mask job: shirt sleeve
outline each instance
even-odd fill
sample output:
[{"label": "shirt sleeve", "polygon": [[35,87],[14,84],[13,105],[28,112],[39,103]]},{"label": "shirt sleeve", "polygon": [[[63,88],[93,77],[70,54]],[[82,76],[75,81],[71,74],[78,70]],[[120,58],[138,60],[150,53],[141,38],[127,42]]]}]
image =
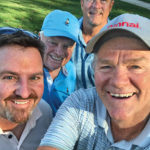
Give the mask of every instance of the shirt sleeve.
[{"label": "shirt sleeve", "polygon": [[74,149],[74,147],[78,138],[78,137],[80,130],[78,118],[79,118],[79,110],[80,105],[79,104],[78,97],[74,94],[73,94],[67,98],[58,111],[53,121],[44,137],[41,141],[40,146],[49,146],[63,150],[70,150]]}]

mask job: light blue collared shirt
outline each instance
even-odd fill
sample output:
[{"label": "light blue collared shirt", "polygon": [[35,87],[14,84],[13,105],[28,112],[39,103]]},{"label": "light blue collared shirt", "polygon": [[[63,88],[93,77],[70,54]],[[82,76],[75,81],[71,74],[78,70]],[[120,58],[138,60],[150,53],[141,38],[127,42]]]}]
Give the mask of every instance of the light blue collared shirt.
[{"label": "light blue collared shirt", "polygon": [[114,142],[111,132],[110,123],[110,119],[105,107],[99,97],[97,93],[95,87],[90,89],[82,89],[75,92],[69,97],[65,101],[58,111],[52,123],[47,132],[41,142],[40,146],[51,146],[63,150],[74,150],[72,149],[79,150],[150,150],[150,119],[144,129],[139,136],[132,140],[128,141],[123,140],[118,142]]},{"label": "light blue collared shirt", "polygon": [[[72,58],[73,63],[75,64],[76,70],[76,74],[77,78],[76,85],[76,89],[83,88],[87,88],[95,86],[94,73],[92,66],[92,63],[94,58],[94,54],[90,54],[86,53],[85,49],[87,45],[86,44],[83,38],[82,33],[81,31],[80,34],[79,38],[80,44],[76,44],[76,46],[73,53]],[[80,25],[80,28],[82,28],[83,19],[82,17],[79,21]]]},{"label": "light blue collared shirt", "polygon": [[43,98],[51,107],[53,111],[53,114],[54,116],[60,106],[71,93],[75,90],[76,80],[75,68],[73,63],[71,62],[73,61],[69,61],[66,65],[62,67],[57,77],[53,81],[50,75],[48,70],[45,67],[44,70],[44,89]]}]

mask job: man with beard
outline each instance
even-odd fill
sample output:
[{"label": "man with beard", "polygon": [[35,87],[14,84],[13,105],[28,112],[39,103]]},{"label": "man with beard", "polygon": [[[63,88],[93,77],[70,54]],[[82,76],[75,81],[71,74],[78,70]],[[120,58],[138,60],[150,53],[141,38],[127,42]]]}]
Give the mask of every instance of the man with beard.
[{"label": "man with beard", "polygon": [[41,99],[43,92],[44,87],[43,78],[43,68],[42,57],[44,49],[43,43],[33,34],[27,31],[19,29],[7,27],[2,27],[0,30],[0,150],[35,150],[39,144],[41,139],[45,133],[51,121],[52,117],[52,113],[50,108],[46,102]]},{"label": "man with beard", "polygon": [[44,20],[40,34],[41,41],[42,40],[45,44],[46,48],[44,52],[43,62],[44,64],[44,90],[43,99],[51,106],[54,115],[60,106],[69,95],[75,90],[76,80],[75,66],[74,65],[70,59],[75,46],[78,41],[79,31],[80,33],[79,23],[77,18],[69,12],[60,10],[54,10],[47,15]]},{"label": "man with beard", "polygon": [[150,75],[150,19],[134,14],[123,14],[113,19],[94,37],[88,43],[86,51],[89,53],[94,53],[94,61],[93,65],[94,69],[95,83],[96,87],[85,89],[81,89],[75,92],[69,97],[67,98],[58,111],[51,125],[40,144],[42,146],[37,150],[113,150],[150,150]]},{"label": "man with beard", "polygon": [[77,44],[73,53],[72,58],[74,65],[75,63],[76,71],[76,89],[83,88],[87,88],[95,86],[94,76],[94,72],[92,68],[92,64],[94,56],[95,55],[86,53],[85,49],[87,44],[93,36],[94,37],[102,28],[102,27],[106,25],[108,21],[108,17],[110,13],[114,3],[114,0],[81,0],[81,7],[83,15],[83,16],[79,21],[80,27],[82,31],[82,33],[79,40],[81,44]]}]

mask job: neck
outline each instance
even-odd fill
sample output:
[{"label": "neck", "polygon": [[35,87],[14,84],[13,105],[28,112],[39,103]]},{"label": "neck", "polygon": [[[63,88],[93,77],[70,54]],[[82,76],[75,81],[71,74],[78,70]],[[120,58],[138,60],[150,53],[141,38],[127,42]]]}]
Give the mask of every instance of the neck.
[{"label": "neck", "polygon": [[26,123],[22,124],[20,124],[13,129],[12,131],[13,133],[17,138],[19,140],[22,134],[25,127]]},{"label": "neck", "polygon": [[50,75],[53,80],[57,77],[59,73],[61,68],[58,68],[58,69],[51,71],[49,71]]},{"label": "neck", "polygon": [[146,119],[139,123],[134,126],[127,128],[119,127],[118,124],[117,124],[111,120],[111,128],[113,136],[115,142],[123,140],[129,141],[135,138],[141,133],[145,126],[148,120],[148,118],[146,118]]},{"label": "neck", "polygon": [[15,135],[18,140],[19,140],[24,129],[26,124],[25,123],[23,124],[19,124],[15,123],[3,118],[0,118],[0,127],[3,131],[4,132],[10,131]]},{"label": "neck", "polygon": [[98,26],[93,26],[88,24],[83,21],[82,32],[85,43],[86,43],[90,42],[88,41],[91,40],[92,36],[93,38],[98,32],[99,34],[99,31],[103,28],[105,24],[102,24]]}]

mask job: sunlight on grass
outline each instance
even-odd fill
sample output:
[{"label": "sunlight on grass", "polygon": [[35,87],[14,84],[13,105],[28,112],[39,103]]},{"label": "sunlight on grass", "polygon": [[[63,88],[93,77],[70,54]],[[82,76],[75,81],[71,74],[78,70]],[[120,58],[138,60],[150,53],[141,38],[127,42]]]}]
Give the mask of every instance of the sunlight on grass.
[{"label": "sunlight on grass", "polygon": [[[46,15],[51,11],[55,9],[60,9],[68,11],[72,13],[78,18],[79,18],[83,15],[82,14],[80,6],[80,0],[42,0],[44,1],[38,0],[0,0],[0,26],[9,26],[21,28],[32,31],[36,33],[40,31],[41,26]],[[112,11],[110,15],[110,19],[114,18],[114,17],[123,13],[129,12],[130,13],[137,13],[146,17],[150,18],[150,14],[149,10],[132,5],[128,4],[129,3],[120,2],[120,0],[115,0],[115,4]]]}]

